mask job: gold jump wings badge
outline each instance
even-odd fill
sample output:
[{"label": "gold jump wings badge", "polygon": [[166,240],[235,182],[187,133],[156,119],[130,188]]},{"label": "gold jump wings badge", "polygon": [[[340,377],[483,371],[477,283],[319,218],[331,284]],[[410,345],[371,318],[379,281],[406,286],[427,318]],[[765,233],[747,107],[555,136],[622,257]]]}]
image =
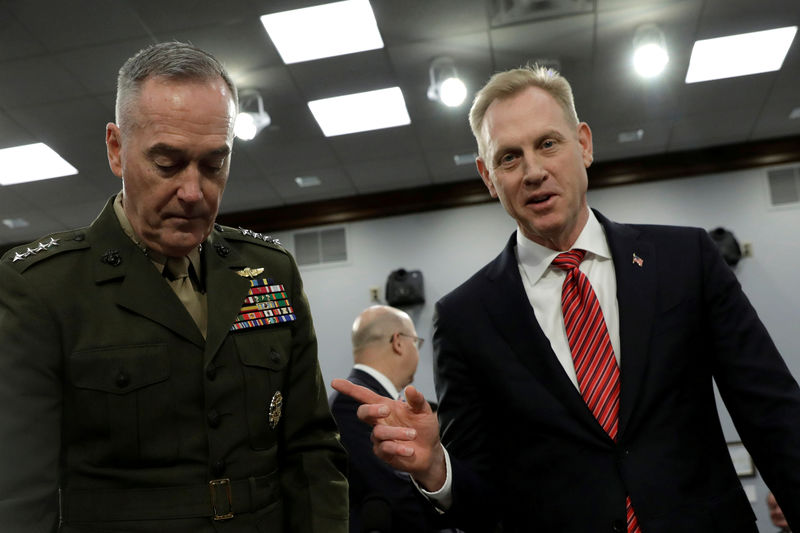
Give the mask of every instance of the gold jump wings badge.
[{"label": "gold jump wings badge", "polygon": [[236,271],[239,276],[249,278],[254,278],[264,272],[264,268],[253,268],[247,267],[242,270]]}]

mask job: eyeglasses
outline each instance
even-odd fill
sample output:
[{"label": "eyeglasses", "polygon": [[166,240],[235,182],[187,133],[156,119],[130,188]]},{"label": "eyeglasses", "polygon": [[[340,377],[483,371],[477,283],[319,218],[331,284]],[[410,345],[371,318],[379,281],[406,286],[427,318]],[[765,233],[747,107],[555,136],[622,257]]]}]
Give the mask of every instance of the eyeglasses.
[{"label": "eyeglasses", "polygon": [[[424,343],[424,339],[417,336],[406,334],[398,331],[397,335],[402,336],[408,337],[412,339],[415,345],[415,346],[418,350],[421,349]],[[394,337],[392,337],[391,339],[390,337],[390,342],[392,342]]]}]

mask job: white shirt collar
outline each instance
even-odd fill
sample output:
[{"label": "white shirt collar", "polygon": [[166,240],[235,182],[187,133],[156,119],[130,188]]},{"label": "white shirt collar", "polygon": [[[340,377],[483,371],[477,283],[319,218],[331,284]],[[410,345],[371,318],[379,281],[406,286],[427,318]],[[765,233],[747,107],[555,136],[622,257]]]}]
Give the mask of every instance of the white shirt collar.
[{"label": "white shirt collar", "polygon": [[[517,247],[516,252],[519,263],[523,266],[531,283],[535,284],[545,273],[555,257],[560,253],[532,241],[523,235],[522,231],[518,227],[517,234]],[[587,222],[571,249],[582,249],[595,256],[604,259],[610,259],[611,255],[604,231],[591,208]]]},{"label": "white shirt collar", "polygon": [[354,364],[354,368],[365,372],[377,380],[390,395],[394,399],[399,399],[399,392],[389,378],[379,371],[367,365],[358,363]]}]

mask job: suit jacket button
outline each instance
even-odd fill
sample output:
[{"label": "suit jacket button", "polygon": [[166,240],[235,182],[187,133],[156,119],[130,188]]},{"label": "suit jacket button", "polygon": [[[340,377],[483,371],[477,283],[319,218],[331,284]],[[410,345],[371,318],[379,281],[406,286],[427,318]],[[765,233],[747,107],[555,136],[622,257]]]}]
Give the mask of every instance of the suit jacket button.
[{"label": "suit jacket button", "polygon": [[130,383],[130,379],[129,375],[122,371],[120,371],[116,379],[116,385],[121,389],[127,387]]},{"label": "suit jacket button", "polygon": [[214,381],[216,377],[216,367],[212,364],[210,364],[206,369],[206,376],[209,381]]},{"label": "suit jacket button", "polygon": [[213,409],[208,412],[207,417],[208,424],[212,428],[216,428],[220,425],[221,419],[220,414],[215,410]]},{"label": "suit jacket button", "polygon": [[612,531],[615,533],[623,533],[627,530],[625,521],[617,519],[612,522]]},{"label": "suit jacket button", "polygon": [[220,477],[225,473],[226,463],[224,459],[220,459],[211,465],[211,473],[216,479]]}]

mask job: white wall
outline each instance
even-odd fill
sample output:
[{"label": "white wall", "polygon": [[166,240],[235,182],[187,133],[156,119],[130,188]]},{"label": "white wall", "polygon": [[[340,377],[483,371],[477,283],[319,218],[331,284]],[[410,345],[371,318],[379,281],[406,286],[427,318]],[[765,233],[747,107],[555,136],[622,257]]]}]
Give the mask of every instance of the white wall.
[{"label": "white wall", "polygon": [[[395,268],[420,269],[425,277],[426,304],[411,311],[418,333],[428,341],[423,348],[415,384],[430,398],[434,397],[430,340],[433,304],[499,253],[515,226],[497,203],[345,224],[350,258],[346,263],[328,267],[301,268],[314,319],[320,346],[319,353],[323,375],[327,382],[336,377],[346,377],[352,364],[349,334],[353,318],[369,304],[369,287],[379,287],[382,296],[386,278]],[[711,229],[721,226],[732,231],[740,243],[752,243],[753,256],[742,260],[735,269],[740,281],[795,376],[800,375],[800,354],[795,341],[795,330],[800,321],[800,284],[792,282],[800,257],[797,233],[800,228],[800,206],[778,208],[770,207],[765,168],[746,171],[595,190],[589,193],[589,204],[616,221],[689,225]],[[754,506],[762,533],[773,531],[765,506],[766,487],[760,477],[742,479],[748,490],[756,492]],[[726,438],[730,441],[738,440],[735,430],[720,402]],[[276,234],[291,251],[292,232]]]}]

